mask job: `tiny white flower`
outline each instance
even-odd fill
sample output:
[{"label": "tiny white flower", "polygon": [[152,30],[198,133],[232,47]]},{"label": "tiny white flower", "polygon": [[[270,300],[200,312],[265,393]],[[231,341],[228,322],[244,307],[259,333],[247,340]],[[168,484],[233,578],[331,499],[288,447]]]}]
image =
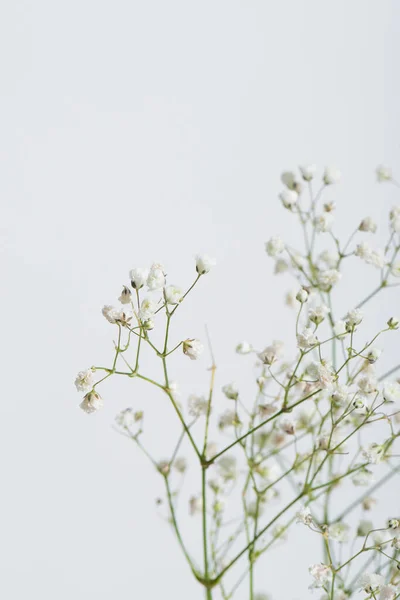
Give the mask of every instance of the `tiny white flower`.
[{"label": "tiny white flower", "polygon": [[392,172],[391,168],[385,165],[379,165],[376,169],[376,174],[378,183],[379,182],[383,182],[390,181],[392,178]]},{"label": "tiny white flower", "polygon": [[330,311],[329,307],[325,305],[319,305],[314,308],[310,309],[308,314],[309,320],[317,325],[319,325],[325,318],[329,313]]},{"label": "tiny white flower", "polygon": [[342,320],[338,320],[334,325],[333,329],[334,333],[337,337],[341,337],[346,336],[348,332],[346,328],[346,322]]},{"label": "tiny white flower", "polygon": [[329,270],[318,272],[318,281],[321,287],[325,291],[329,291],[331,287],[340,281],[342,274],[338,270],[334,269],[329,269]]},{"label": "tiny white flower", "polygon": [[253,350],[252,345],[245,341],[242,342],[240,342],[236,347],[236,352],[239,354],[247,354],[252,352]]},{"label": "tiny white flower", "polygon": [[198,396],[193,394],[188,397],[188,403],[189,415],[195,417],[199,417],[199,416],[207,414],[208,408],[208,402],[204,396]]},{"label": "tiny white flower", "polygon": [[365,592],[370,593],[378,591],[381,586],[382,586],[384,582],[384,578],[380,575],[375,573],[364,573],[360,578],[359,582],[360,588],[364,590]]},{"label": "tiny white flower", "polygon": [[231,383],[223,386],[222,389],[223,392],[228,399],[235,400],[238,398],[239,392],[237,388],[235,383]]},{"label": "tiny white flower", "polygon": [[150,299],[150,298],[146,298],[142,301],[139,312],[139,316],[142,321],[146,321],[150,319],[153,317],[157,309],[157,303]]},{"label": "tiny white flower", "polygon": [[377,230],[377,225],[375,221],[372,219],[373,218],[368,216],[363,219],[360,224],[358,230],[364,232],[375,233]]},{"label": "tiny white flower", "polygon": [[170,285],[165,288],[165,298],[167,303],[173,305],[174,305],[178,304],[181,300],[183,295],[183,291],[179,287],[172,285]]},{"label": "tiny white flower", "polygon": [[298,198],[298,194],[294,191],[289,189],[285,189],[280,193],[279,197],[282,202],[283,206],[286,208],[291,209],[296,205]]},{"label": "tiny white flower", "polygon": [[373,474],[372,472],[365,468],[364,468],[357,472],[356,472],[352,479],[353,484],[358,487],[364,487],[368,486],[374,481]]},{"label": "tiny white flower", "polygon": [[347,542],[349,538],[349,533],[350,527],[346,523],[337,522],[329,526],[329,537],[334,540],[340,542],[340,543]]},{"label": "tiny white flower", "polygon": [[123,304],[128,304],[131,302],[131,298],[132,294],[130,290],[127,286],[123,286],[123,288],[121,294],[118,298],[122,305]]},{"label": "tiny white flower", "polygon": [[299,166],[299,169],[304,180],[307,181],[311,181],[313,178],[316,172],[316,165],[314,164],[307,164]]},{"label": "tiny white flower", "polygon": [[338,262],[340,257],[339,256],[337,252],[335,251],[324,250],[319,256],[320,261],[325,263],[327,267],[332,268],[336,268]]},{"label": "tiny white flower", "polygon": [[203,344],[197,339],[186,339],[183,343],[183,353],[187,356],[192,360],[198,359],[202,352],[203,352],[204,348]]},{"label": "tiny white flower", "polygon": [[282,356],[283,352],[283,345],[281,341],[274,340],[272,344],[266,347],[262,352],[258,353],[258,357],[262,362],[262,363],[267,365],[271,365]]},{"label": "tiny white flower", "polygon": [[101,397],[98,393],[94,391],[89,391],[84,397],[79,407],[87,414],[91,414],[95,412],[100,409],[103,405],[103,401]]},{"label": "tiny white flower", "polygon": [[297,335],[297,343],[298,347],[302,350],[307,350],[311,348],[317,344],[318,340],[311,328],[305,328],[302,332]]},{"label": "tiny white flower", "polygon": [[282,253],[285,248],[285,245],[282,239],[278,236],[275,236],[270,238],[268,242],[265,243],[265,249],[268,255],[272,257],[274,257],[281,253]]},{"label": "tiny white flower", "polygon": [[275,263],[274,272],[274,274],[280,274],[285,272],[289,270],[289,266],[287,262],[284,258],[278,258]]},{"label": "tiny white flower", "polygon": [[325,212],[315,217],[314,221],[314,225],[317,232],[327,232],[331,230],[334,220],[334,218],[332,214],[328,213]]},{"label": "tiny white flower", "polygon": [[146,268],[136,268],[131,270],[129,274],[130,276],[132,287],[135,289],[141,289],[146,283],[149,272],[150,271]]},{"label": "tiny white flower", "polygon": [[324,171],[323,180],[326,185],[330,185],[338,183],[341,177],[341,172],[336,167],[332,166],[327,166]]},{"label": "tiny white flower", "polygon": [[362,455],[369,463],[373,464],[377,464],[381,462],[384,456],[384,447],[381,445],[375,443],[371,443],[368,447],[363,449]]},{"label": "tiny white flower", "polygon": [[369,395],[367,394],[372,394],[376,392],[378,383],[377,380],[373,374],[366,374],[359,379],[357,383],[359,390],[364,394]]},{"label": "tiny white flower", "polygon": [[87,370],[79,372],[75,380],[75,384],[77,391],[81,392],[85,392],[93,388],[94,382],[94,373],[93,369],[87,369]]},{"label": "tiny white flower", "polygon": [[307,366],[307,372],[311,378],[317,381],[322,388],[330,388],[334,381],[334,373],[330,365],[319,362],[313,362]]},{"label": "tiny white flower", "polygon": [[184,473],[186,471],[187,467],[187,462],[185,458],[186,457],[177,457],[173,463],[172,467],[176,468],[174,469],[180,473]]},{"label": "tiny white flower", "polygon": [[296,173],[292,171],[286,171],[281,174],[281,180],[284,185],[286,185],[289,190],[293,190],[297,192],[300,192],[302,187],[301,183]]},{"label": "tiny white flower", "polygon": [[207,255],[197,255],[196,258],[196,270],[199,275],[201,275],[209,273],[212,268],[216,265],[216,260],[212,258],[211,258]]},{"label": "tiny white flower", "polygon": [[289,435],[294,435],[295,433],[295,426],[293,421],[289,419],[284,419],[280,424],[280,428],[281,428],[283,432]]},{"label": "tiny white flower", "polygon": [[149,291],[156,291],[161,289],[165,286],[166,278],[163,265],[157,263],[153,263],[148,273],[148,276],[146,281],[147,285]]},{"label": "tiny white flower", "polygon": [[220,417],[218,424],[219,428],[222,430],[226,427],[231,426],[235,426],[240,424],[240,422],[239,418],[237,414],[234,410],[226,410]]},{"label": "tiny white flower", "polygon": [[128,429],[129,429],[135,424],[137,420],[135,417],[135,413],[133,409],[131,408],[126,408],[117,415],[115,419],[117,424],[121,427]]},{"label": "tiny white flower", "polygon": [[388,382],[384,384],[383,389],[383,398],[388,402],[394,402],[398,400],[400,400],[400,384],[396,381],[392,381],[394,382]]},{"label": "tiny white flower", "polygon": [[312,516],[309,508],[304,506],[302,506],[296,514],[296,522],[298,523],[302,523],[306,525],[308,525],[312,524]]},{"label": "tiny white flower", "polygon": [[372,521],[363,519],[359,523],[357,530],[357,536],[362,537],[366,536],[369,532],[373,530],[374,528]]},{"label": "tiny white flower", "polygon": [[113,306],[109,305],[105,305],[102,309],[102,313],[108,322],[112,324],[116,324],[121,318],[121,310],[116,308]]},{"label": "tiny white flower", "polygon": [[331,577],[332,573],[331,568],[327,565],[320,563],[314,564],[309,567],[309,574],[313,577],[314,581],[310,588],[321,587],[328,582]]},{"label": "tiny white flower", "polygon": [[380,590],[379,600],[393,600],[395,599],[398,592],[398,588],[391,584],[386,584],[388,585],[383,585]]},{"label": "tiny white flower", "polygon": [[349,389],[348,387],[344,385],[336,384],[336,385],[335,389],[331,392],[331,397],[333,401],[336,405],[341,406],[345,405],[348,401],[349,397]]},{"label": "tiny white flower", "polygon": [[378,348],[374,347],[370,349],[367,354],[366,357],[370,364],[373,364],[378,360],[382,353],[382,350]]},{"label": "tiny white flower", "polygon": [[202,502],[202,498],[199,496],[192,496],[189,500],[189,513],[192,517],[193,516],[202,512],[203,503]]},{"label": "tiny white flower", "polygon": [[363,318],[363,312],[356,308],[351,310],[350,310],[345,317],[346,323],[348,327],[352,328],[358,325],[362,322]]}]

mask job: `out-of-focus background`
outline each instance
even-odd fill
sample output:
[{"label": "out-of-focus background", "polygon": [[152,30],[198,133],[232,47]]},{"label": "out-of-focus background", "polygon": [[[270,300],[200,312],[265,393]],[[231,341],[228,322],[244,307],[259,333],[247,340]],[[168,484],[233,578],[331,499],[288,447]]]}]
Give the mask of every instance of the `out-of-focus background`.
[{"label": "out-of-focus background", "polygon": [[[103,304],[115,302],[130,268],[161,260],[173,281],[184,287],[194,279],[194,254],[205,251],[217,258],[218,265],[180,309],[177,335],[204,338],[204,323],[209,326],[218,365],[217,389],[233,378],[245,388],[252,372],[252,358],[235,356],[235,343],[246,338],[259,348],[275,339],[290,340],[295,318],[282,299],[293,285],[289,277],[275,278],[262,244],[274,233],[296,242],[301,239],[278,200],[280,171],[308,161],[323,165],[336,164],[343,173],[341,184],[329,190],[326,198],[335,199],[341,234],[349,235],[363,216],[372,215],[379,223],[382,241],[388,208],[399,199],[395,189],[375,183],[374,168],[383,161],[399,173],[399,60],[400,6],[395,0],[215,1],[72,0],[65,2],[15,0],[2,5],[0,24],[1,63],[0,162],[2,269],[2,365],[0,419],[1,491],[0,502],[0,596],[6,600],[108,600],[203,597],[192,581],[170,529],[153,502],[162,492],[162,482],[133,445],[111,429],[116,412],[130,405],[144,410],[154,455],[164,459],[175,417],[157,392],[136,381],[109,383],[103,390],[105,409],[90,418],[81,412],[73,383],[76,372],[95,364],[110,364],[114,331],[100,314]],[[299,599],[307,596],[308,564],[320,560],[298,528],[287,543],[259,571],[257,586],[278,598]],[[180,384],[183,404],[190,392],[206,391],[209,361],[206,355],[197,363],[180,356],[172,361],[173,376]],[[337,288],[339,311],[348,309],[371,288],[375,270],[353,263],[353,274]],[[368,305],[365,336],[379,328],[398,307],[396,292]],[[395,363],[396,343],[390,341],[382,362],[388,369]],[[199,537],[199,522],[184,517],[193,542]],[[221,411],[226,402],[218,391]]]}]

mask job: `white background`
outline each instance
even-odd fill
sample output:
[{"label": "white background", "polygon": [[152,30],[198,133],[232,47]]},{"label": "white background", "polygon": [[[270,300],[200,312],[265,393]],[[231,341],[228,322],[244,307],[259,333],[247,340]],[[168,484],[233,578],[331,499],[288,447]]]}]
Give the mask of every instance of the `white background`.
[{"label": "white background", "polygon": [[[202,599],[201,589],[193,583],[168,526],[158,517],[153,498],[162,493],[161,481],[133,446],[110,429],[116,412],[130,405],[144,409],[155,455],[170,451],[174,417],[157,393],[136,382],[112,382],[104,388],[105,410],[91,418],[80,412],[73,382],[76,371],[111,360],[113,330],[100,315],[102,304],[115,302],[130,267],[163,261],[173,281],[186,287],[193,279],[193,255],[203,250],[217,257],[218,267],[206,278],[181,313],[178,328],[182,335],[204,337],[204,323],[210,327],[219,370],[217,387],[238,376],[235,368],[244,361],[251,371],[251,362],[234,355],[233,346],[244,337],[260,347],[275,338],[290,339],[294,316],[283,304],[283,293],[292,286],[288,278],[275,279],[262,243],[275,233],[294,239],[290,220],[278,203],[280,171],[306,161],[337,164],[343,172],[342,184],[328,194],[336,199],[344,235],[351,232],[361,217],[372,214],[384,228],[387,210],[397,198],[395,191],[375,183],[374,168],[380,161],[390,164],[399,175],[399,52],[400,6],[395,0],[215,1],[27,1],[16,0],[2,5],[0,24],[1,64],[0,161],[2,268],[2,360],[0,434],[1,477],[0,514],[0,596],[6,600],[115,600],[167,598]],[[307,597],[308,563],[319,561],[319,555],[304,555],[307,533],[298,529],[288,547],[261,568],[257,588],[273,592],[276,599]],[[174,378],[181,383],[183,402],[189,393],[206,389],[208,358],[194,364],[181,356],[173,362]],[[338,291],[340,305],[345,311],[373,285],[365,280],[377,273],[360,269]],[[374,332],[397,304],[395,295],[370,304],[368,326]],[[200,523],[189,524],[195,542]],[[396,361],[386,352],[387,369]]]}]

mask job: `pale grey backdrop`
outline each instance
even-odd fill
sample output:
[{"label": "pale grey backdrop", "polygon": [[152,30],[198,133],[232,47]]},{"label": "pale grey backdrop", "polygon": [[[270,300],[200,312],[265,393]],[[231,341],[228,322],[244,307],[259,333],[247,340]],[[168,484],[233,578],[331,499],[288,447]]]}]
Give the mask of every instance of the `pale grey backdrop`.
[{"label": "pale grey backdrop", "polygon": [[[348,233],[363,214],[371,214],[384,223],[383,209],[395,201],[395,192],[374,183],[374,167],[383,160],[399,170],[399,54],[400,6],[395,0],[216,1],[26,1],[16,0],[2,4],[0,24],[1,64],[0,162],[2,266],[2,362],[0,434],[1,475],[0,516],[0,595],[7,600],[96,600],[169,597],[201,599],[201,590],[194,587],[169,529],[156,514],[153,500],[162,490],[157,477],[129,443],[110,429],[116,411],[130,404],[145,409],[152,423],[156,453],[173,420],[171,412],[165,419],[159,395],[142,386],[107,385],[105,410],[91,419],[80,412],[73,381],[76,372],[110,356],[112,333],[99,311],[104,303],[114,302],[129,268],[156,260],[165,262],[174,281],[186,285],[193,277],[193,254],[204,250],[217,257],[218,266],[182,311],[179,327],[184,335],[204,337],[203,324],[209,324],[219,367],[218,385],[232,378],[239,360],[231,350],[244,336],[260,346],[274,338],[287,339],[294,319],[281,300],[291,281],[274,279],[262,245],[271,234],[291,235],[290,222],[276,200],[281,170],[308,161],[337,164],[343,172],[342,185],[332,192]],[[275,591],[275,598],[304,598],[308,582],[307,565],[320,557],[304,555],[304,543],[295,532],[290,559],[284,548],[261,571],[258,588]],[[208,363],[206,356],[199,364],[176,360],[174,377],[181,382],[183,400],[191,390],[200,391]],[[371,330],[391,309],[390,299],[370,305]],[[347,308],[362,292],[343,286],[339,302]],[[356,286],[363,287],[367,271],[362,270]],[[196,540],[198,524],[191,525]]]}]

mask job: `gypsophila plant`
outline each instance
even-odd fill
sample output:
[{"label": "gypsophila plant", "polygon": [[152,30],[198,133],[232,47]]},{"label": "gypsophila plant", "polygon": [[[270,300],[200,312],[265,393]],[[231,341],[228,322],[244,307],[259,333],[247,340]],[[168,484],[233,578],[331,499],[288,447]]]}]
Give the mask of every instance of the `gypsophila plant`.
[{"label": "gypsophila plant", "polygon": [[[280,200],[301,228],[305,243],[302,251],[276,235],[266,242],[265,250],[275,263],[275,273],[290,272],[297,283],[297,290],[286,299],[295,309],[294,340],[297,349],[290,357],[279,340],[268,341],[261,349],[244,340],[235,349],[247,366],[250,355],[257,360],[252,391],[242,391],[233,380],[216,383],[216,367],[209,340],[205,340],[210,358],[209,381],[203,395],[190,394],[184,407],[178,400],[177,384],[171,380],[168,363],[172,354],[182,353],[182,361],[196,361],[204,349],[202,341],[189,337],[175,340],[172,327],[180,306],[216,263],[206,255],[196,257],[194,279],[186,290],[170,282],[161,264],[129,271],[130,285],[122,288],[118,307],[104,306],[102,313],[115,330],[114,354],[109,367],[94,366],[78,374],[75,383],[78,391],[86,393],[80,406],[87,413],[94,413],[104,405],[98,390],[102,382],[114,376],[143,380],[158,389],[173,409],[181,431],[177,440],[166,439],[165,456],[154,456],[145,434],[143,405],[125,409],[116,417],[117,428],[143,451],[165,486],[165,501],[156,500],[165,512],[189,569],[208,600],[219,597],[228,600],[238,593],[249,600],[264,600],[271,597],[257,585],[256,570],[268,552],[285,543],[294,528],[302,537],[309,559],[310,588],[323,600],[343,600],[354,598],[393,600],[400,597],[400,510],[398,497],[393,498],[393,515],[374,511],[377,499],[374,493],[400,471],[396,443],[399,433],[400,380],[396,380],[397,362],[386,374],[379,371],[380,358],[386,335],[398,335],[399,319],[381,310],[379,331],[366,339],[363,309],[371,297],[400,285],[400,204],[389,211],[387,244],[379,249],[366,240],[378,230],[372,217],[363,215],[349,239],[343,242],[336,233],[334,202],[324,202],[324,190],[340,181],[340,171],[328,166],[318,183],[315,165],[303,165],[298,172],[283,172]],[[342,266],[349,261],[357,268],[357,261],[365,261],[376,282],[367,295],[338,315],[333,304],[334,289],[342,283]],[[181,527],[183,513],[189,514],[201,532],[201,549],[190,544],[190,538]],[[153,353],[161,368],[156,376],[141,370],[142,353]],[[185,490],[184,475],[188,470],[198,472],[200,485],[195,489]],[[377,181],[396,184],[388,167],[377,168]],[[320,540],[319,544],[306,546],[311,539]]]}]

